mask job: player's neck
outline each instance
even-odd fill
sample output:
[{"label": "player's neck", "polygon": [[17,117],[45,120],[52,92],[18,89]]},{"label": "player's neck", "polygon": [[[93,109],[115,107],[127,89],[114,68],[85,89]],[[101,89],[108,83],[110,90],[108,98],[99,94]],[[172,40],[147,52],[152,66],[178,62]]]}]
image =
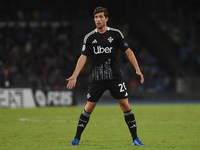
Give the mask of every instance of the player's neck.
[{"label": "player's neck", "polygon": [[105,33],[107,31],[108,27],[106,26],[104,26],[104,27],[100,29],[101,28],[97,28],[97,31],[101,34]]}]

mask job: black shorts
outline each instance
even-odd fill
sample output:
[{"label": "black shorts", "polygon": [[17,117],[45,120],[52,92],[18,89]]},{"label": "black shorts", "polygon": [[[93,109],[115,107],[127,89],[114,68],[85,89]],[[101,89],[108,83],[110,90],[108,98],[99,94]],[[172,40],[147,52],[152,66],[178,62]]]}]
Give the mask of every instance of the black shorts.
[{"label": "black shorts", "polygon": [[87,98],[87,100],[93,102],[97,102],[106,90],[109,90],[111,94],[114,99],[123,99],[128,98],[128,94],[127,89],[125,85],[125,84],[126,83],[121,80],[116,80],[112,81],[98,82],[90,82],[88,89]]}]

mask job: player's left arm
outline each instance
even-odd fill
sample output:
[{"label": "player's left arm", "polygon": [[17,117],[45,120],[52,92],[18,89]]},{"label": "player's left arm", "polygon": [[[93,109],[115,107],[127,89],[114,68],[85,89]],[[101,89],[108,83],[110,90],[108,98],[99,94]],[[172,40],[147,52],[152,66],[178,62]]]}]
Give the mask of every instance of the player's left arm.
[{"label": "player's left arm", "polygon": [[136,58],[133,52],[129,47],[125,52],[126,55],[131,63],[134,67],[136,71],[136,74],[140,76],[141,80],[140,81],[143,85],[144,79],[143,75],[140,69]]}]

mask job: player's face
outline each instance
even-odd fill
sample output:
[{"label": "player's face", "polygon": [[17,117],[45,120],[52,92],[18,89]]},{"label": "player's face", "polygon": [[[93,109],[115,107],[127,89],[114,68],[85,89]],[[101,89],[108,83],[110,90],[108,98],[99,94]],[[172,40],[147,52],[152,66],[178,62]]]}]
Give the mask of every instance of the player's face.
[{"label": "player's face", "polygon": [[108,18],[105,18],[104,13],[102,12],[95,14],[94,19],[96,26],[98,29],[101,29],[106,26],[106,22],[108,21]]}]

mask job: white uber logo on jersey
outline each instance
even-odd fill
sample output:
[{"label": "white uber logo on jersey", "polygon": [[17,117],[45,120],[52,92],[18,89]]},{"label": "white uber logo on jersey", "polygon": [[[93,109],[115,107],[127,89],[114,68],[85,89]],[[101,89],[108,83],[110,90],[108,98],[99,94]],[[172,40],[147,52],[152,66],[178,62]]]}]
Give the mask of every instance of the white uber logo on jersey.
[{"label": "white uber logo on jersey", "polygon": [[94,53],[96,54],[107,53],[111,53],[111,49],[112,51],[113,47],[104,47],[106,48],[99,46],[96,47],[98,48],[93,47]]}]

